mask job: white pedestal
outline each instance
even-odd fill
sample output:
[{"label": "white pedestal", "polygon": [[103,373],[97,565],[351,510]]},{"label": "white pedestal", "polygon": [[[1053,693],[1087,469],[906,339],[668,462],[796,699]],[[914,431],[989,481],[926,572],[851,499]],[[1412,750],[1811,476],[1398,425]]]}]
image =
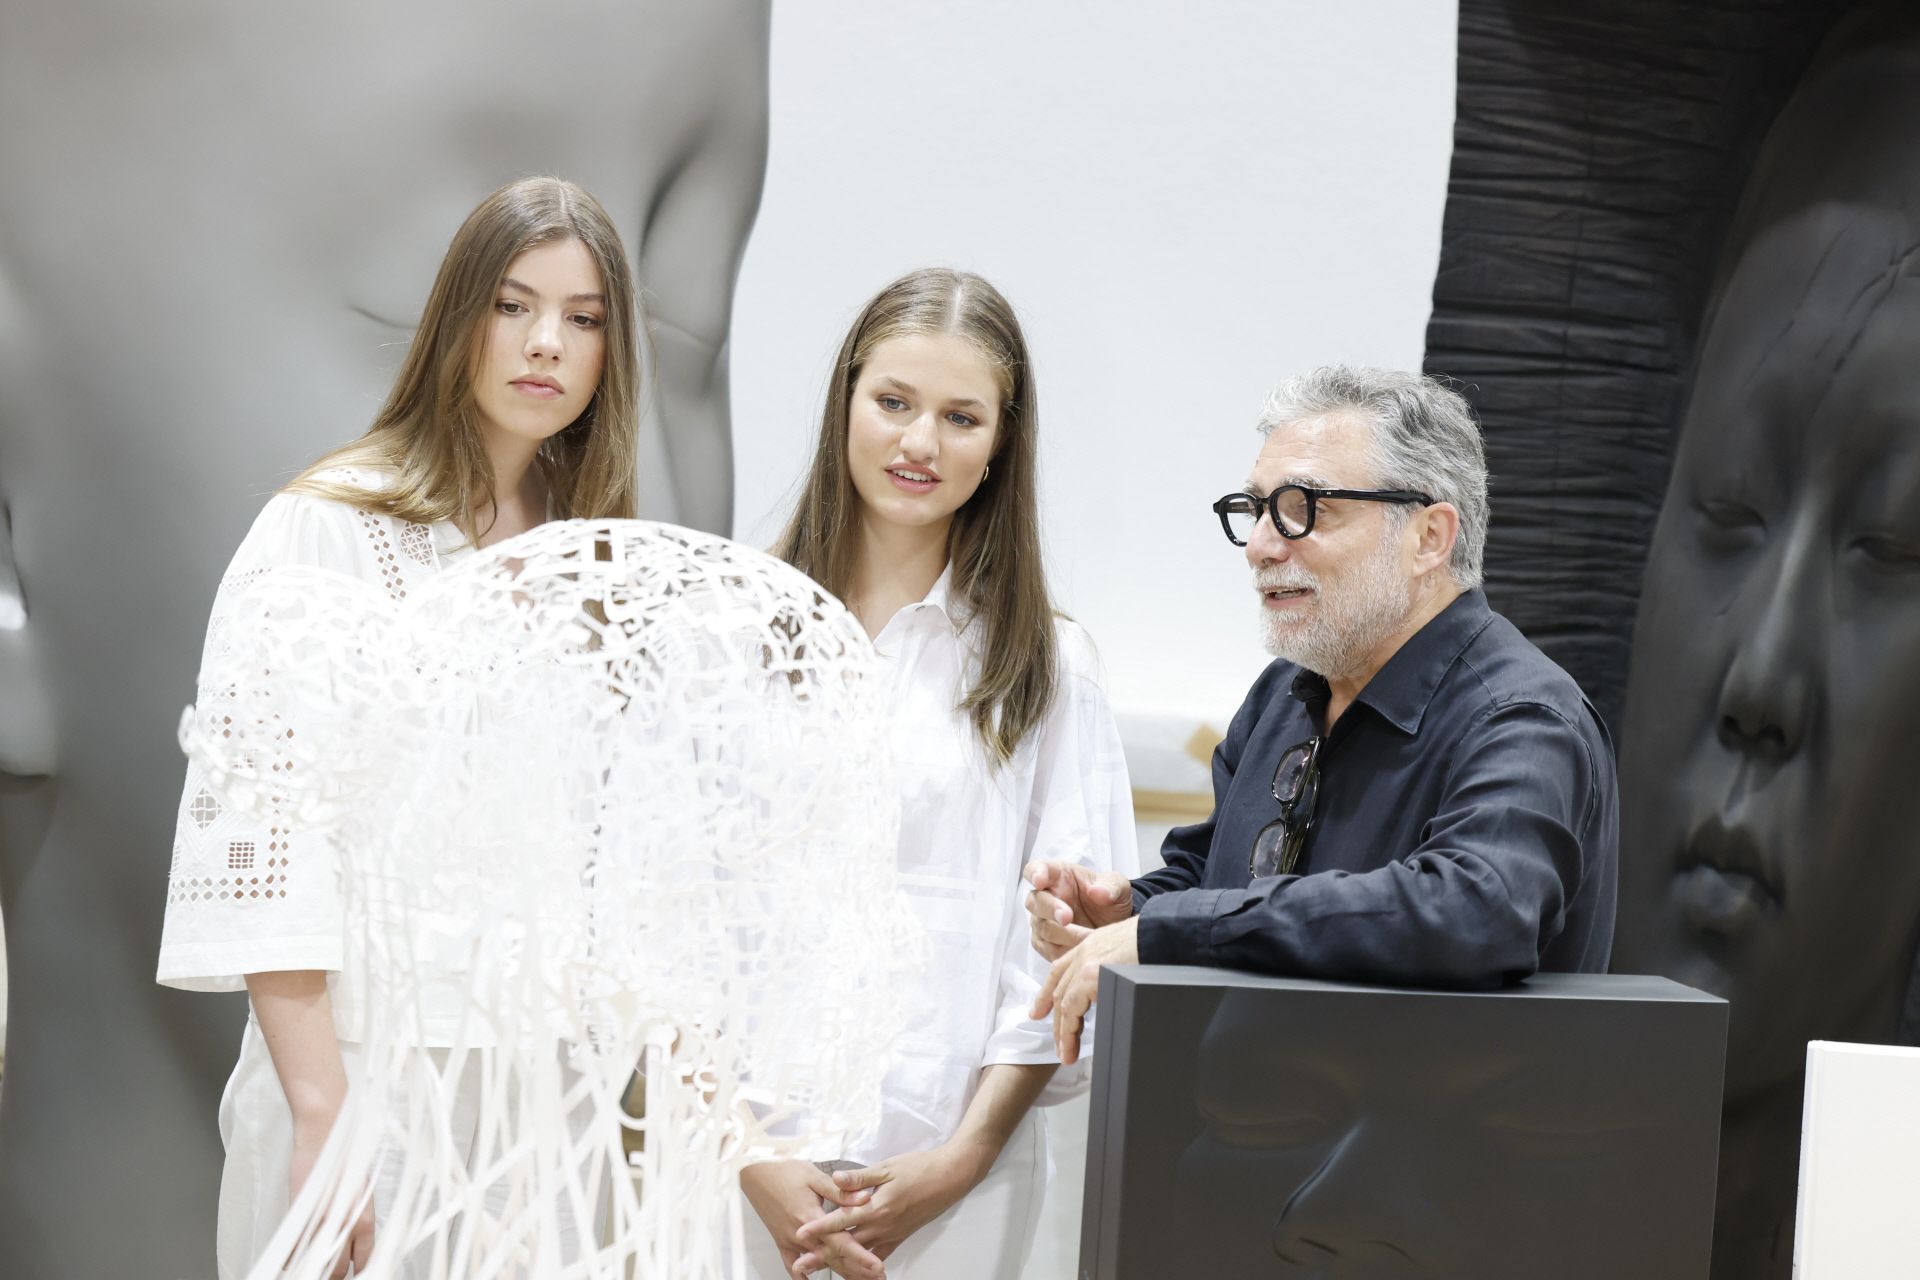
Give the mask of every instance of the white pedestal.
[{"label": "white pedestal", "polygon": [[1797,1280],[1863,1280],[1920,1275],[1920,1049],[1816,1041],[1809,1044],[1800,1170],[1794,1269]]}]

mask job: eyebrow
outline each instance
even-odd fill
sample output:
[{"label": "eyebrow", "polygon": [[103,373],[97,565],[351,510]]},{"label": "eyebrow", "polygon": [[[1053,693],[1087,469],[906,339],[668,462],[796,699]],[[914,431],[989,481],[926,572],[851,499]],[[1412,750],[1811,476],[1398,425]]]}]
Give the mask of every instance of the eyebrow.
[{"label": "eyebrow", "polygon": [[[877,383],[911,394],[915,394],[915,388],[898,378],[888,375],[883,375],[877,379]],[[979,409],[985,408],[984,402],[974,398],[964,398],[949,402],[952,407],[967,407]]]},{"label": "eyebrow", "polygon": [[[587,302],[607,303],[605,294],[596,292],[570,294],[564,301],[569,304]],[[529,296],[537,299],[542,296],[538,291],[525,284],[507,276],[502,283],[503,287],[515,289]]]},{"label": "eyebrow", "polygon": [[[1294,485],[1316,489],[1326,489],[1342,487],[1330,483],[1322,477],[1310,475],[1290,475],[1280,479],[1273,489]],[[1271,490],[1262,490],[1250,479],[1243,487],[1242,493],[1257,499],[1263,499]]]}]

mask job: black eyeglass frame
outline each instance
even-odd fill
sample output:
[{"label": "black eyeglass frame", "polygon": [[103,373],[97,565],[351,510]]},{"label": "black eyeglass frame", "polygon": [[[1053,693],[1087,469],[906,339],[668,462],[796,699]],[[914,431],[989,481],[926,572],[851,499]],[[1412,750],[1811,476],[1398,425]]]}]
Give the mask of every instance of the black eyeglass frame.
[{"label": "black eyeglass frame", "polygon": [[[1247,542],[1234,534],[1230,521],[1234,502],[1253,504],[1239,509],[1242,514],[1254,514],[1256,527],[1261,506],[1276,530],[1284,539],[1295,540],[1307,537],[1315,526],[1318,503],[1323,499],[1346,499],[1421,506],[1435,505],[1437,500],[1426,493],[1409,490],[1372,490],[1320,488],[1297,484],[1287,484],[1274,489],[1263,498],[1244,492],[1225,495],[1211,505],[1227,537],[1234,546],[1246,546]],[[1303,495],[1306,509],[1304,524],[1298,533],[1289,532],[1279,517],[1280,496],[1294,490]]]},{"label": "black eyeglass frame", "polygon": [[[1324,739],[1320,734],[1285,749],[1278,759],[1269,790],[1281,807],[1280,816],[1258,830],[1248,856],[1250,878],[1292,874],[1306,843],[1311,829],[1319,786],[1320,762]],[[1281,793],[1280,782],[1292,759],[1304,750],[1307,759],[1299,769],[1298,778],[1285,796]],[[1280,834],[1275,869],[1261,871],[1261,850],[1275,830]]]}]

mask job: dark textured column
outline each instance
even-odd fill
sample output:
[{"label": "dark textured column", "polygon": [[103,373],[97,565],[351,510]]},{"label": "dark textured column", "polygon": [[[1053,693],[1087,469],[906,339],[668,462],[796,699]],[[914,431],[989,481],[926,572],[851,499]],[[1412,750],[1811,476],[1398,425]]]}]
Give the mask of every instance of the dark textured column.
[{"label": "dark textured column", "polygon": [[1578,679],[1617,732],[1645,549],[1667,480],[1671,436],[1686,397],[1688,369],[1722,234],[1758,143],[1841,5],[1831,0],[1631,0],[1599,7],[1571,0],[1461,0],[1455,147],[1426,359],[1427,372],[1459,378],[1485,426],[1494,489],[1486,574],[1489,599]]}]

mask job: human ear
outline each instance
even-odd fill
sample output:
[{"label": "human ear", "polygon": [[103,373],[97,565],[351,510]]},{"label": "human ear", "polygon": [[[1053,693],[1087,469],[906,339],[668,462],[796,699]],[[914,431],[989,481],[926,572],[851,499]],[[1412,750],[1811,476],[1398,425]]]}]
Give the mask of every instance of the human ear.
[{"label": "human ear", "polygon": [[1421,509],[1417,517],[1418,539],[1415,553],[1422,572],[1447,565],[1459,534],[1459,512],[1451,503],[1439,502]]}]

